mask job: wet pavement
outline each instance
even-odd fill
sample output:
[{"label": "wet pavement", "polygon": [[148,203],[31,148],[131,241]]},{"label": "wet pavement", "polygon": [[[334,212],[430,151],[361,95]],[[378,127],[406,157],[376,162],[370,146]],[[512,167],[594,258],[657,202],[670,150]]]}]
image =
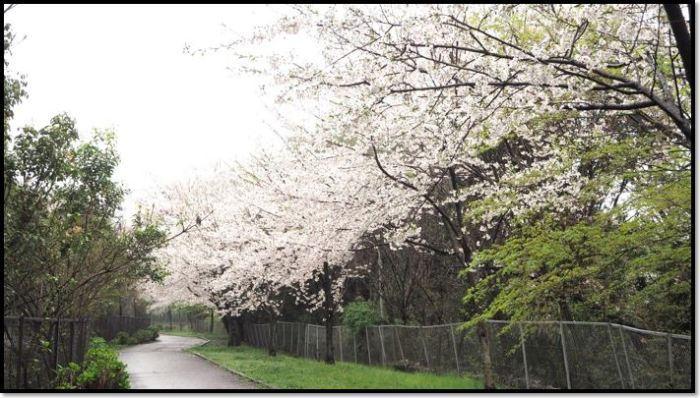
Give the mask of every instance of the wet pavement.
[{"label": "wet pavement", "polygon": [[120,358],[127,366],[132,389],[252,389],[257,388],[255,383],[225,370],[191,353],[183,351],[188,348],[203,344],[205,340],[193,337],[185,337],[165,335],[160,335],[157,341],[133,346],[122,349],[119,354]]}]

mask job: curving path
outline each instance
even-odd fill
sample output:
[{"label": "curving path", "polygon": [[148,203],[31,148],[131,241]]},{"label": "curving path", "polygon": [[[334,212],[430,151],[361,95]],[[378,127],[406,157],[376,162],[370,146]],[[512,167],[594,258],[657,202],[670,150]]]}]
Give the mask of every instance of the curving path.
[{"label": "curving path", "polygon": [[120,358],[127,366],[127,370],[130,376],[132,389],[252,389],[257,388],[255,383],[225,370],[211,363],[184,350],[191,347],[203,344],[205,340],[193,337],[185,337],[166,335],[160,335],[155,342],[137,345],[122,349],[119,354]]}]

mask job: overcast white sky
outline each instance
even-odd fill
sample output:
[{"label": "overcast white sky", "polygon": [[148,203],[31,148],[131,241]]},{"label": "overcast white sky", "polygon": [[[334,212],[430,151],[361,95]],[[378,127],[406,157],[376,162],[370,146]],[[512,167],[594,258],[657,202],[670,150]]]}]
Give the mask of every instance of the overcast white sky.
[{"label": "overcast white sky", "polygon": [[271,20],[278,12],[281,6],[57,6],[19,5],[5,15],[5,21],[11,23],[18,39],[12,51],[11,69],[26,75],[29,96],[17,107],[14,128],[29,124],[38,127],[46,125],[50,117],[60,112],[66,112],[76,119],[82,136],[87,137],[93,128],[113,128],[116,132],[121,163],[116,175],[132,192],[125,204],[125,214],[131,214],[136,199],[144,196],[158,184],[171,182],[196,170],[208,169],[217,162],[243,158],[258,145],[268,145],[277,139],[264,122],[271,117],[263,105],[257,83],[248,76],[239,76],[225,69],[231,62],[231,55],[224,53],[194,56],[182,52],[186,42],[196,48],[216,45],[231,37],[230,30],[246,33],[255,25]]}]

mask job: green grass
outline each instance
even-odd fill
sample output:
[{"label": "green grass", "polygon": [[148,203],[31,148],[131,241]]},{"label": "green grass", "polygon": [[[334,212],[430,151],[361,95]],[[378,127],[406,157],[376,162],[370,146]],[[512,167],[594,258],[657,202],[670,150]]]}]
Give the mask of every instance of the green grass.
[{"label": "green grass", "polygon": [[242,373],[273,388],[290,389],[479,389],[483,388],[482,382],[471,378],[453,375],[438,375],[427,373],[407,373],[385,368],[342,362],[330,365],[317,361],[294,357],[279,353],[274,357],[270,357],[265,350],[248,346],[226,347],[224,342],[214,340],[207,345],[191,348],[190,351],[195,352],[226,368]]},{"label": "green grass", "polygon": [[165,335],[170,335],[188,337],[196,337],[203,338],[209,340],[218,344],[222,343],[224,346],[227,340],[227,336],[219,333],[205,333],[187,330],[162,330],[158,333]]}]

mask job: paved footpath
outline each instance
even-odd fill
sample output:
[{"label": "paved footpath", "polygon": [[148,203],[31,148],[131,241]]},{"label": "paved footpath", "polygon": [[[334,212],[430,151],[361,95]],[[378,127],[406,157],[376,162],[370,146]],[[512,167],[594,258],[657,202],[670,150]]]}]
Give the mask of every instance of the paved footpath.
[{"label": "paved footpath", "polygon": [[160,335],[157,341],[133,346],[122,349],[119,354],[120,358],[127,366],[132,389],[251,389],[258,388],[255,383],[225,370],[191,353],[184,351],[185,349],[202,344],[204,340],[193,337],[185,337],[165,335]]}]

